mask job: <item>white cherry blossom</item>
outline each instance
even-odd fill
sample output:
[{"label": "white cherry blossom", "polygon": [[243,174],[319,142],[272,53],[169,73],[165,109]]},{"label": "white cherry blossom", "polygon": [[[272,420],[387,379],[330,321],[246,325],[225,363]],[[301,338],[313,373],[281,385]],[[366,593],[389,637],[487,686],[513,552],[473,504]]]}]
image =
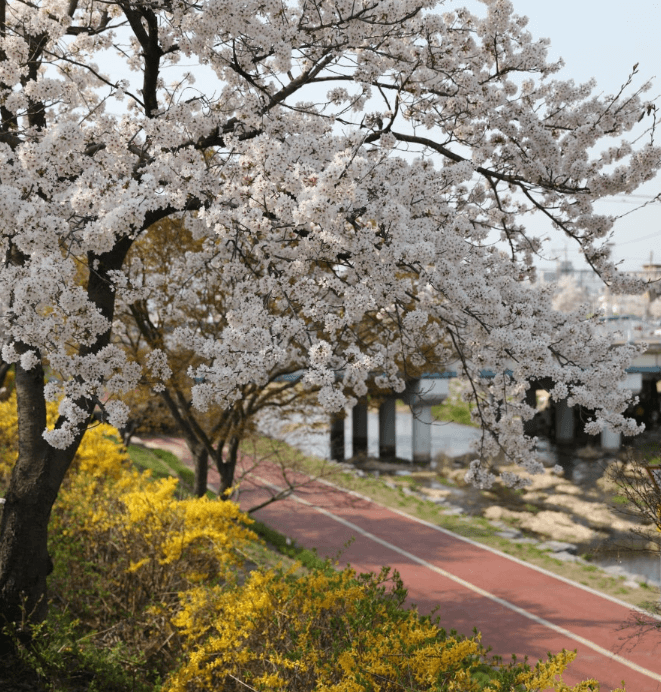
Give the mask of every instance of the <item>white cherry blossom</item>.
[{"label": "white cherry blossom", "polygon": [[[616,384],[637,350],[631,346],[615,348],[585,311],[554,311],[552,292],[535,283],[534,259],[544,246],[526,227],[531,213],[544,214],[573,241],[614,292],[642,292],[644,284],[617,272],[606,245],[615,219],[594,212],[601,197],[634,190],[658,172],[661,153],[652,140],[655,106],[635,76],[618,95],[594,96],[595,85],[556,80],[558,65],[547,61],[547,42],[533,39],[508,0],[485,0],[481,18],[455,3],[413,0],[260,2],[231,0],[115,2],[44,0],[25,5],[8,0],[0,51],[0,222],[5,263],[0,274],[4,358],[27,371],[43,364],[56,375],[47,397],[62,398],[60,422],[47,438],[57,448],[73,447],[93,407],[102,401],[109,419],[119,423],[127,415],[120,399],[143,377],[166,380],[171,370],[163,354],[155,350],[143,365],[128,361],[111,343],[114,308],[165,292],[164,279],[123,263],[132,243],[163,218],[182,220],[202,245],[168,274],[168,303],[159,318],[180,326],[195,295],[189,277],[221,281],[229,294],[225,328],[212,338],[192,324],[168,331],[171,342],[195,352],[202,364],[192,369],[194,406],[232,405],[246,383],[267,383],[269,374],[295,361],[305,364],[305,383],[321,387],[319,402],[333,412],[366,393],[368,381],[402,392],[406,378],[426,370],[458,369],[472,384],[470,392],[485,433],[479,448],[484,458],[503,452],[529,470],[540,470],[522,423],[534,413],[523,401],[528,380],[546,378],[556,383],[551,395],[595,412],[588,429],[636,430],[623,416],[628,396]],[[470,468],[473,480],[486,488],[493,480],[480,461]],[[104,56],[109,50],[132,77],[115,78]],[[649,122],[646,139],[628,134]]]}]

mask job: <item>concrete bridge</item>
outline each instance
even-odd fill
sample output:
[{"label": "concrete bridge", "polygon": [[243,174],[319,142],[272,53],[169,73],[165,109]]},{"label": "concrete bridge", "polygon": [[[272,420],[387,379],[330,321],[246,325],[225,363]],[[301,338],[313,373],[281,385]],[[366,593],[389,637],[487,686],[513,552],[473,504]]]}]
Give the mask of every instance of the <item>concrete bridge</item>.
[{"label": "concrete bridge", "polygon": [[[385,458],[395,457],[396,429],[396,399],[400,398],[410,405],[413,413],[412,441],[414,462],[427,463],[431,460],[431,442],[432,406],[442,403],[448,397],[450,380],[457,376],[457,371],[448,371],[436,374],[426,374],[418,380],[411,381],[403,395],[387,397],[379,407],[379,456]],[[634,360],[622,385],[640,398],[640,403],[629,412],[640,422],[644,422],[648,428],[659,424],[661,416],[661,339],[655,339],[649,346],[646,352]],[[568,445],[580,443],[585,435],[582,431],[579,419],[581,412],[577,407],[568,407],[566,400],[554,402],[547,398],[547,433],[557,444]],[[367,454],[367,431],[368,409],[366,402],[359,402],[351,411],[352,449],[353,456]],[[345,447],[344,416],[338,415],[331,418],[330,435],[331,459],[343,460]],[[527,403],[536,409],[538,405],[538,391],[548,391],[554,384],[550,382],[533,381],[527,393]],[[621,446],[621,435],[607,429],[601,432],[599,443],[603,449],[616,450]],[[525,425],[530,434],[538,433],[540,413]],[[485,371],[482,375],[488,377],[494,374]]]},{"label": "concrete bridge", "polygon": [[[427,463],[431,460],[431,446],[432,406],[442,403],[449,395],[449,381],[453,374],[443,373],[439,375],[430,375],[410,382],[405,392],[398,396],[393,395],[386,398],[379,407],[379,457],[384,458],[394,458],[396,446],[396,402],[398,398],[403,399],[411,407],[413,415],[412,430],[412,449],[414,462]],[[352,448],[353,456],[367,455],[368,445],[368,407],[366,402],[361,401],[351,410]],[[331,417],[330,434],[331,459],[344,460],[345,434],[343,414]]]}]

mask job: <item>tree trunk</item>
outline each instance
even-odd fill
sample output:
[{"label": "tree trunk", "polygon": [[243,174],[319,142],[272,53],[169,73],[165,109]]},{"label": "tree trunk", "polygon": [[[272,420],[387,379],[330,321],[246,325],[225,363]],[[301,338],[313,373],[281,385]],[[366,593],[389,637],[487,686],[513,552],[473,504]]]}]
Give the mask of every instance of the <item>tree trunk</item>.
[{"label": "tree trunk", "polygon": [[202,497],[206,495],[208,478],[208,451],[204,448],[198,448],[194,453],[195,470],[194,489],[194,494],[198,497]]},{"label": "tree trunk", "polygon": [[128,448],[130,444],[132,438],[139,425],[137,421],[133,419],[129,419],[124,427],[119,431],[122,438],[122,443],[124,447]]},{"label": "tree trunk", "polygon": [[0,358],[0,388],[4,387],[5,380],[12,366],[12,364],[4,362]]},{"label": "tree trunk", "polygon": [[[44,440],[43,433],[46,428],[46,405],[44,387],[44,374],[39,353],[39,364],[27,371],[17,363],[15,368],[18,417],[19,454],[10,479],[0,522],[0,626],[7,622],[16,623],[28,636],[30,624],[42,621],[47,613],[46,579],[52,568],[52,562],[47,550],[48,526],[51,510],[67,471],[77,451],[86,429],[84,424],[70,446],[64,450],[54,449]],[[87,297],[111,323],[114,315],[115,295],[108,271],[120,269],[132,242],[130,237],[119,239],[111,251],[101,255],[88,254],[90,272],[87,288]],[[99,352],[109,344],[111,334],[109,330],[98,336],[93,344],[79,346],[78,354],[84,356]],[[91,416],[94,404],[90,399],[75,402]],[[27,350],[27,346],[18,342],[14,344],[19,353]],[[14,252],[13,261],[23,263],[26,258]],[[8,643],[0,639],[0,647]]]},{"label": "tree trunk", "polygon": [[49,446],[42,437],[46,425],[46,410],[44,392],[44,374],[40,364],[28,371],[16,365],[16,384],[18,407],[19,455],[13,470],[0,521],[0,611],[5,622],[16,623],[19,629],[24,631],[28,623],[42,621],[47,613],[46,577],[52,570],[52,562],[47,550],[47,529],[52,507],[65,474],[74,456],[82,436],[67,450],[58,450]]},{"label": "tree trunk", "polygon": [[240,440],[238,436],[232,436],[229,443],[227,453],[227,457],[223,461],[222,453],[218,455],[216,460],[220,477],[219,498],[226,499],[224,492],[233,486],[234,478]]}]

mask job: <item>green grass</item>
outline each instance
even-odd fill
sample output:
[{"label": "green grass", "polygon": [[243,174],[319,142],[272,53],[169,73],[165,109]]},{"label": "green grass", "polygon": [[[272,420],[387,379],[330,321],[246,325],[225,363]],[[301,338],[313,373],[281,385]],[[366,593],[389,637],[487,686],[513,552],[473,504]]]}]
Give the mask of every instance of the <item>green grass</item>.
[{"label": "green grass", "polygon": [[316,549],[311,550],[298,546],[295,541],[289,539],[282,534],[263,523],[255,520],[250,527],[257,534],[269,545],[276,549],[279,553],[299,562],[307,569],[313,569],[318,568],[323,570],[332,569],[328,560],[323,559],[318,556]]},{"label": "green grass", "polygon": [[195,475],[193,471],[184,465],[174,453],[161,449],[153,449],[152,452],[165,464],[177,474],[188,487],[193,488]]},{"label": "green grass", "polygon": [[432,407],[432,416],[437,420],[447,422],[453,422],[474,427],[479,427],[472,421],[471,414],[471,409],[467,403],[462,401],[458,398],[450,397],[443,403]]},{"label": "green grass", "polygon": [[[141,470],[150,470],[155,478],[162,478],[174,475],[179,478],[182,489],[185,493],[191,493],[194,486],[194,472],[185,466],[175,454],[164,449],[147,448],[137,445],[129,445],[128,453],[132,463]],[[214,494],[209,491],[207,495],[214,498]]]},{"label": "green grass", "polygon": [[[159,478],[167,477],[172,475],[170,466],[161,459],[160,455],[155,453],[157,451],[134,445],[129,445],[128,450],[129,456],[133,464],[142,471],[146,470],[150,470],[153,476]],[[160,452],[163,450],[157,450]]]}]

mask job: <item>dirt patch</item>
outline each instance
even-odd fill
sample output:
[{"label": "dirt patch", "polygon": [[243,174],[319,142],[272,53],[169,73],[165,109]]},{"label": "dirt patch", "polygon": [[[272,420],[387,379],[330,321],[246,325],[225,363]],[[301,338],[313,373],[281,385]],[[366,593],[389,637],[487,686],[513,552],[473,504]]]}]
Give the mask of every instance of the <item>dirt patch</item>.
[{"label": "dirt patch", "polygon": [[572,517],[562,512],[543,510],[536,514],[527,516],[520,522],[520,526],[540,536],[548,537],[553,540],[564,541],[581,544],[592,542],[596,539],[606,538],[606,534],[602,533],[576,522]]}]

